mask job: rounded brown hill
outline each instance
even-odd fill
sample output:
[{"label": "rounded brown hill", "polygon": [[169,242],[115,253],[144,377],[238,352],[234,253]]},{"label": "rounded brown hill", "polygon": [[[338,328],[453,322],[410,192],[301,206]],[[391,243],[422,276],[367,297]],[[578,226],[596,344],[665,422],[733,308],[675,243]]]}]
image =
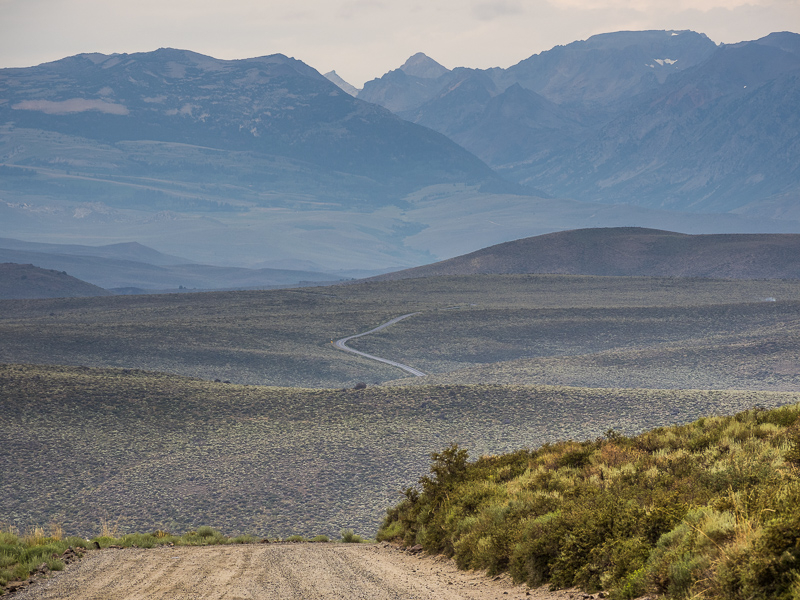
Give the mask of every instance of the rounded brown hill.
[{"label": "rounded brown hill", "polygon": [[43,269],[30,264],[0,263],[0,299],[66,298],[71,297],[87,297],[112,295],[107,290],[71,276],[62,271]]},{"label": "rounded brown hill", "polygon": [[691,235],[659,230],[633,227],[580,229],[547,234],[504,243],[432,264],[378,276],[373,280],[389,280],[447,275],[492,274],[570,274],[577,275],[687,277],[746,279],[800,279],[800,234],[721,234]]}]

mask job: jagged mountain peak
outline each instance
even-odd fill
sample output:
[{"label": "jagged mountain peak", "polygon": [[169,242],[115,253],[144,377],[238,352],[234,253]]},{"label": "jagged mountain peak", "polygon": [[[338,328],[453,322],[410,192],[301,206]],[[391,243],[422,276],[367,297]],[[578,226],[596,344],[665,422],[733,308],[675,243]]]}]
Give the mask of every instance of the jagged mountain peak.
[{"label": "jagged mountain peak", "polygon": [[399,69],[371,83],[367,94],[358,96],[383,105],[404,117],[446,134],[508,177],[556,196],[592,201],[639,204],[664,208],[715,211],[741,210],[754,215],[796,214],[798,145],[796,133],[800,84],[800,33],[776,32],[754,41],[718,45],[704,34],[685,29],[606,32],[535,54],[506,69],[469,70],[456,68],[435,80],[413,77]]},{"label": "jagged mountain peak", "polygon": [[758,86],[775,79],[783,74],[800,69],[800,56],[783,50],[777,45],[756,42],[724,46],[704,63],[687,72],[681,77],[668,82],[663,100],[667,105],[677,105],[679,100],[684,100],[687,108],[695,108],[719,97]]},{"label": "jagged mountain peak", "polygon": [[345,80],[337,74],[335,70],[325,73],[323,76],[330,81],[336,85],[341,89],[350,95],[356,97],[359,91],[360,90]]},{"label": "jagged mountain peak", "polygon": [[424,79],[435,79],[449,72],[449,70],[423,53],[419,52],[409,58],[400,68],[406,74],[414,77],[418,77]]}]

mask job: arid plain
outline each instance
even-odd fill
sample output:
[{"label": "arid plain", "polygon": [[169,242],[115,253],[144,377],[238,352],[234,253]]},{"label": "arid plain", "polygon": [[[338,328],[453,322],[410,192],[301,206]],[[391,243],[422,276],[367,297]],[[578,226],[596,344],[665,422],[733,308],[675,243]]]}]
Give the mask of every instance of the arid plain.
[{"label": "arid plain", "polygon": [[[710,415],[797,402],[800,383],[796,345],[800,283],[786,280],[750,281],[507,275],[447,277],[290,290],[48,300],[3,301],[0,322],[3,403],[2,514],[15,526],[59,521],[69,533],[96,535],[101,519],[111,520],[127,531],[161,528],[178,531],[209,523],[229,534],[286,535],[336,535],[345,526],[370,536],[402,487],[412,484],[427,471],[429,454],[455,442],[477,457],[564,439],[591,439],[611,428],[627,434]],[[399,314],[421,313],[377,333],[349,342],[352,347],[414,366],[431,375],[407,380],[403,371],[336,350],[330,340],[368,330]]]}]

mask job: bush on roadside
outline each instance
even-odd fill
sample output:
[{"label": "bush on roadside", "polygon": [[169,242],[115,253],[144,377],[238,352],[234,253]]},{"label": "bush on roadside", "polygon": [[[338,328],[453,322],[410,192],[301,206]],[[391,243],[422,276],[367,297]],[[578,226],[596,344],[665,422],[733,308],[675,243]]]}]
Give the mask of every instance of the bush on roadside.
[{"label": "bush on roadside", "polygon": [[52,527],[50,534],[44,533],[43,529],[38,527],[22,536],[18,535],[14,530],[10,528],[0,531],[0,595],[7,583],[14,581],[25,580],[43,564],[51,571],[58,571],[64,568],[62,557],[67,550],[71,547],[79,552],[86,548],[87,542],[81,538],[71,537],[64,538],[59,527]]},{"label": "bush on roadside", "polygon": [[454,445],[432,456],[431,473],[419,480],[419,485],[404,490],[404,499],[389,510],[376,538],[423,545],[427,552],[452,555],[460,568],[482,568],[492,574],[507,571],[515,581],[535,586],[547,583],[556,588],[577,586],[588,592],[607,589],[616,600],[627,600],[651,593],[678,600],[690,598],[737,600],[800,600],[800,436],[800,404],[772,410],[754,409],[729,417],[709,417],[685,426],[656,429],[631,438],[612,431],[597,440],[544,445],[540,448],[468,461],[465,451]]},{"label": "bush on roadside", "polygon": [[362,537],[354,533],[353,529],[343,529],[340,534],[341,536],[341,541],[345,543],[360,543],[364,541]]}]

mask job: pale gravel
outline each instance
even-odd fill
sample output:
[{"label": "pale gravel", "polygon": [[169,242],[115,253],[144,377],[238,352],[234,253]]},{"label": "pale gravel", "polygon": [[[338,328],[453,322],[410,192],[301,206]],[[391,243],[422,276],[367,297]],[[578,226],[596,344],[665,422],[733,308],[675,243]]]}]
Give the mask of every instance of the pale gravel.
[{"label": "pale gravel", "polygon": [[336,600],[524,600],[565,600],[585,597],[574,590],[551,592],[544,588],[533,590],[512,583],[508,577],[488,578],[484,573],[459,571],[451,560],[442,557],[414,556],[388,545],[368,544],[303,544],[263,544],[196,547],[163,547],[152,549],[110,549],[89,552],[84,559],[16,594],[14,600]]}]

